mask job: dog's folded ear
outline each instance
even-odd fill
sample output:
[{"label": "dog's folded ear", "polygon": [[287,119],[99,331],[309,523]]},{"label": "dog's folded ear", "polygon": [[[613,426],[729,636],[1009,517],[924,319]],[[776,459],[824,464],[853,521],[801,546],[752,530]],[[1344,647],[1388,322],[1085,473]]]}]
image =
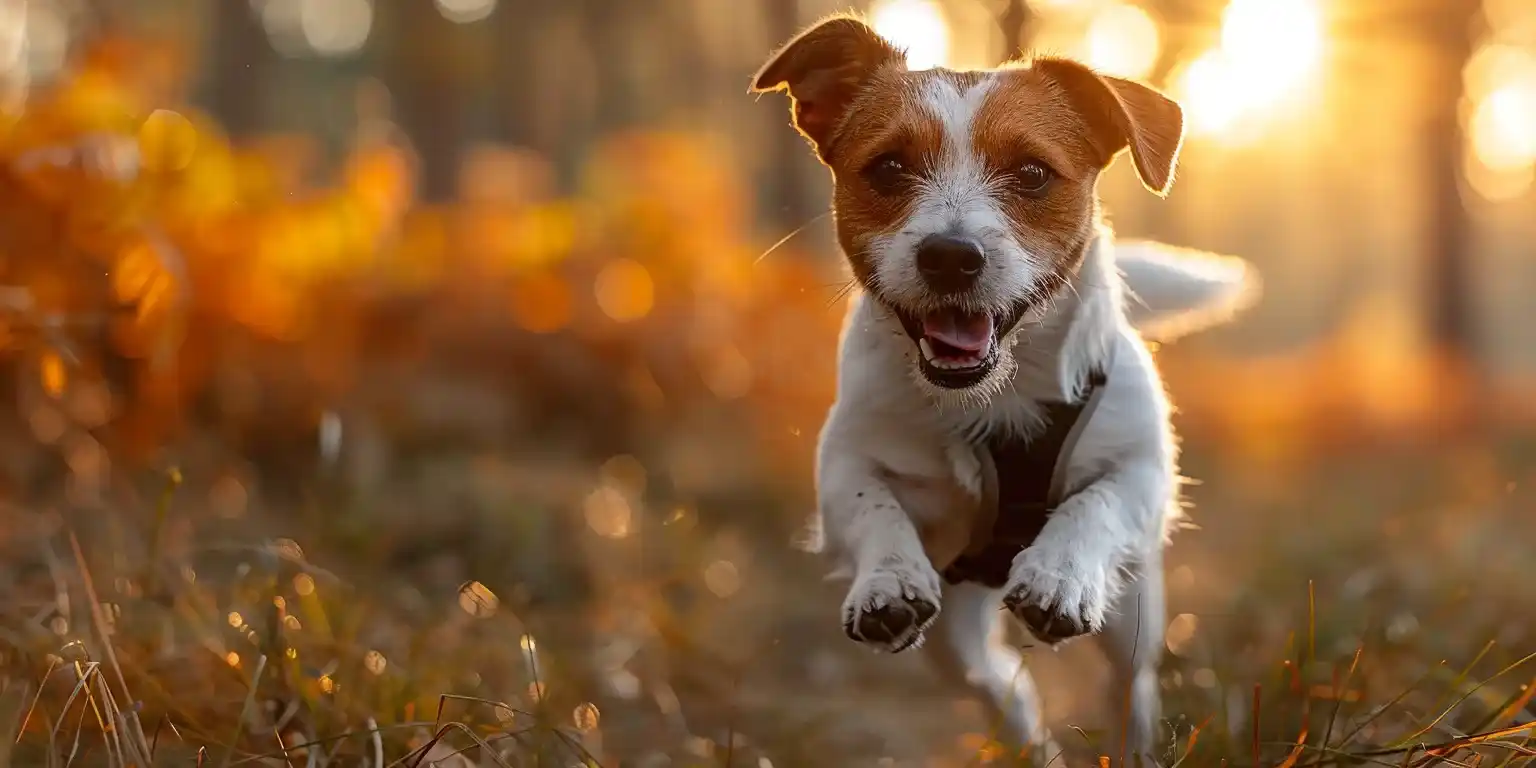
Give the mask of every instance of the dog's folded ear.
[{"label": "dog's folded ear", "polygon": [[829,18],[803,31],[775,53],[753,79],[752,90],[757,93],[787,88],[793,101],[792,114],[795,126],[812,144],[824,161],[830,161],[831,142],[854,97],[882,67],[905,66],[905,53],[856,17],[841,15]]},{"label": "dog's folded ear", "polygon": [[1070,60],[1054,58],[1038,58],[1030,66],[1061,86],[1091,126],[1093,146],[1102,154],[1102,162],[1106,165],[1122,150],[1129,148],[1138,176],[1147,188],[1157,194],[1164,195],[1171,186],[1184,132],[1183,112],[1178,104],[1152,87],[1130,80],[1097,74],[1082,64]]}]

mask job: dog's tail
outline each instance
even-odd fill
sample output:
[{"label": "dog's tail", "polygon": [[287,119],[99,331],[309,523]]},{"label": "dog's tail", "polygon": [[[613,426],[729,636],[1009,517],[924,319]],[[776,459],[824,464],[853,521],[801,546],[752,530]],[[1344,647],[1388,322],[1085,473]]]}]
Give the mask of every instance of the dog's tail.
[{"label": "dog's tail", "polygon": [[1224,323],[1256,302],[1261,292],[1261,282],[1255,269],[1244,260],[1150,241],[1118,241],[1115,247],[1116,262],[1124,277],[1127,289],[1126,311],[1131,324],[1149,338],[1165,341]]}]

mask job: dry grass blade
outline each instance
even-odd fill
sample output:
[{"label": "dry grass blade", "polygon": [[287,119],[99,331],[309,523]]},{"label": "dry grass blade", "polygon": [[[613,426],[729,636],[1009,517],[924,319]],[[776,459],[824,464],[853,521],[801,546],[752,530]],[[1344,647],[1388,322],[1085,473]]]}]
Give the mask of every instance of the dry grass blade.
[{"label": "dry grass blade", "polygon": [[56,752],[57,738],[64,721],[62,715],[67,714],[72,708],[76,699],[84,692],[89,696],[89,684],[91,677],[95,675],[99,666],[99,662],[84,662],[76,665],[78,678],[77,682],[66,699],[60,712],[61,716],[59,722],[54,725],[50,733],[49,741],[51,749]]},{"label": "dry grass blade", "polygon": [[1183,756],[1176,761],[1171,768],[1177,768],[1192,756],[1200,735],[1216,716],[1213,714],[1207,716],[1205,719],[1191,729],[1186,745]]},{"label": "dry grass blade", "polygon": [[1378,707],[1374,713],[1359,723],[1349,732],[1342,737],[1339,745],[1341,749],[1348,744],[1375,721],[1421,687],[1433,674],[1437,666],[1423,675],[1386,703]]},{"label": "dry grass blade", "polygon": [[534,714],[511,706],[503,702],[463,695],[446,693],[439,695],[439,700],[434,727],[442,724],[442,717],[446,702],[450,700],[481,704],[506,711],[523,717],[534,718]]},{"label": "dry grass blade", "polygon": [[[601,768],[600,764],[595,757],[582,744],[569,734],[560,729],[556,729],[554,732],[558,738],[579,755],[585,762],[589,766],[597,766],[597,768]],[[723,764],[729,768],[730,762],[728,761]]]},{"label": "dry grass blade", "polygon": [[[107,623],[91,572],[87,565],[76,534],[72,529],[68,534],[72,550],[89,605],[93,628],[106,658],[108,667],[112,670],[124,701],[130,702],[134,700],[128,687],[107,629]],[[119,727],[112,729],[128,742],[126,757],[147,764],[151,751],[137,713],[131,707],[127,709],[117,708],[123,715]],[[109,685],[103,679],[102,690],[106,699],[113,701]]]},{"label": "dry grass blade", "polygon": [[221,768],[229,768],[234,752],[244,734],[246,720],[252,711],[259,687],[267,662],[267,657],[263,655],[258,658],[249,689],[240,709],[235,732],[225,750],[224,755],[220,763]]},{"label": "dry grass blade", "polygon": [[1309,734],[1310,712],[1310,704],[1313,699],[1309,696],[1303,699],[1302,723],[1293,748],[1278,768],[1293,768],[1304,753],[1307,745],[1307,738]]},{"label": "dry grass blade", "polygon": [[38,685],[38,689],[26,711],[17,730],[12,744],[18,744],[28,725],[34,713],[49,679],[61,661],[58,657],[51,657],[43,679]]},{"label": "dry grass blade", "polygon": [[[361,736],[368,737],[376,746],[376,754],[382,760],[382,742],[381,735],[386,732],[405,730],[438,725],[425,721],[414,721],[379,727],[371,716],[368,720],[368,730],[355,730],[329,736],[296,743],[288,746],[288,751],[330,746],[354,737]],[[284,756],[282,751],[275,751],[245,756],[230,763],[231,768]]]},{"label": "dry grass blade", "polygon": [[374,756],[374,762],[371,764],[379,768],[383,768],[384,764],[384,759],[382,737],[376,720],[371,716],[367,719],[369,742],[373,748]]},{"label": "dry grass blade", "polygon": [[1327,746],[1344,704],[1345,694],[1354,678],[1364,650],[1364,643],[1355,650],[1349,669],[1341,682],[1336,679],[1333,692],[1335,700],[1321,742],[1322,746]]},{"label": "dry grass blade", "polygon": [[[515,741],[520,747],[523,743],[521,737],[536,730],[537,726],[530,726],[526,728],[493,735],[485,739],[485,744],[489,745],[493,743],[509,739]],[[475,744],[467,747],[460,748],[434,759],[439,760],[467,755],[470,751],[478,748]]]},{"label": "dry grass blade", "polygon": [[28,712],[25,704],[28,692],[26,684],[7,686],[0,682],[0,768],[10,768],[12,747],[18,740]]},{"label": "dry grass blade", "polygon": [[1458,706],[1484,687],[1495,680],[1536,658],[1536,651],[1517,660],[1471,688],[1420,730],[1398,742],[1396,746],[1402,746],[1418,740],[1445,719]]},{"label": "dry grass blade", "polygon": [[454,721],[442,724],[428,742],[390,764],[390,768],[401,765],[405,765],[407,760],[415,760],[409,764],[411,768],[420,768],[423,761],[436,745],[441,742],[448,732],[452,730],[458,730],[464,733],[482,749],[481,754],[488,757],[503,768],[513,768],[510,764],[506,763],[487,742],[476,734],[466,724]]},{"label": "dry grass blade", "polygon": [[1536,695],[1536,677],[1518,689],[1499,706],[1471,728],[1470,732],[1482,732],[1491,727],[1498,721],[1516,719]]}]

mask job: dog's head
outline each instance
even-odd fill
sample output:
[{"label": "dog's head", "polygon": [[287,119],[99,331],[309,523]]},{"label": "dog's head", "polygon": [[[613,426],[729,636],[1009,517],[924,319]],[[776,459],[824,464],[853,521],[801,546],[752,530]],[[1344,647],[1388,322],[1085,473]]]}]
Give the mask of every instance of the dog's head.
[{"label": "dog's head", "polygon": [[1144,186],[1161,195],[1170,186],[1183,132],[1182,112],[1176,103],[1146,85],[1098,74],[1075,62],[1051,57],[988,71],[908,70],[903,52],[857,18],[838,15],[807,29],[775,53],[754,79],[754,91],[789,90],[794,124],[833,173],[837,234],[856,278],[873,297],[891,309],[921,353],[913,356],[923,381],[942,390],[984,389],[1008,372],[1011,353],[1004,341],[1027,313],[1054,298],[1079,266],[1097,226],[1096,179],[1115,157],[1128,148]]}]

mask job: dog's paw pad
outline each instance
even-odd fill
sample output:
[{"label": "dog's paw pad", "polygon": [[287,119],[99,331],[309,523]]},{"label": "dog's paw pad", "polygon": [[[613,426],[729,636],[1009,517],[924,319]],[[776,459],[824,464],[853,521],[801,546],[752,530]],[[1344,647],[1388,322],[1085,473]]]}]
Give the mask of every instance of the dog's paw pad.
[{"label": "dog's paw pad", "polygon": [[844,606],[843,632],[851,639],[876,649],[895,653],[920,645],[925,631],[933,622],[939,611],[938,597],[927,597],[922,591],[889,574],[880,574],[855,585]]},{"label": "dog's paw pad", "polygon": [[1091,628],[1084,618],[1029,602],[1027,594],[1012,592],[1005,597],[1005,607],[1022,622],[1035,638],[1049,645],[1055,645],[1072,638],[1091,633]]}]

